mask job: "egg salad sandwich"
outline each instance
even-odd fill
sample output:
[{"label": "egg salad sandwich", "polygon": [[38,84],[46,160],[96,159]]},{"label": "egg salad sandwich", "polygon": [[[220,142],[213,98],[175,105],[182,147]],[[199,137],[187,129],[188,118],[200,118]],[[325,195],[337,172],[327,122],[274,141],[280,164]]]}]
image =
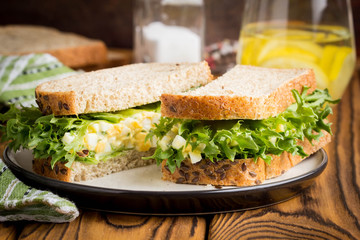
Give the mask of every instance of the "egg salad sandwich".
[{"label": "egg salad sandwich", "polygon": [[177,183],[245,186],[261,184],[264,180],[278,176],[330,142],[331,138],[331,131],[330,124],[326,119],[332,112],[330,105],[337,102],[332,100],[327,91],[316,89],[316,82],[313,70],[309,69],[275,69],[238,65],[222,76],[204,86],[185,93],[168,94],[164,93],[161,97],[161,111],[162,117],[156,127],[147,136],[148,140],[157,137],[157,148],[152,156],[162,168],[163,179]]},{"label": "egg salad sandwich", "polygon": [[38,107],[16,109],[13,105],[6,114],[0,114],[0,121],[6,125],[0,125],[0,129],[4,132],[3,140],[10,141],[9,147],[15,151],[21,148],[32,150],[34,158],[33,163],[33,169],[37,174],[64,181],[81,181],[99,177],[126,169],[152,164],[154,161],[141,158],[153,154],[156,141],[152,139],[145,140],[146,136],[160,119],[160,96],[164,93],[174,94],[186,91],[206,84],[213,80],[208,64],[204,62],[196,63],[141,63],[84,73],[57,80],[41,83],[35,90],[36,100]]}]

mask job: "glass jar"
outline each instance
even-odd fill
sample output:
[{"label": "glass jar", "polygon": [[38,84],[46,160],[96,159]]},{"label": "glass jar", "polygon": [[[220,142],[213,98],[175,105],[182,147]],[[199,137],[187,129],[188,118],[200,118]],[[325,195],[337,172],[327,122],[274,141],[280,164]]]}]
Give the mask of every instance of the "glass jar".
[{"label": "glass jar", "polygon": [[135,45],[134,54],[135,62],[200,62],[203,58],[203,45],[205,20],[204,17],[204,7],[203,0],[136,0],[134,14],[134,47]]}]

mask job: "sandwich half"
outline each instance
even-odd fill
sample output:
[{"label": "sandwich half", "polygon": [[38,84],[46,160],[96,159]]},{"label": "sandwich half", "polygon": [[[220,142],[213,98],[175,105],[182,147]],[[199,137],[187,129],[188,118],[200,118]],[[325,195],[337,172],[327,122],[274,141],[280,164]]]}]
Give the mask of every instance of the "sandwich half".
[{"label": "sandwich half", "polygon": [[51,81],[42,84],[37,87],[35,93],[38,107],[16,109],[13,105],[7,113],[0,115],[0,122],[6,123],[6,127],[0,125],[0,130],[5,131],[4,140],[11,140],[9,147],[15,150],[22,148],[33,150],[33,170],[41,175],[65,181],[78,181],[87,180],[126,169],[151,164],[155,161],[142,159],[142,157],[152,155],[155,144],[155,138],[145,141],[145,137],[160,119],[160,96],[164,93],[175,94],[207,84],[213,79],[209,67],[205,61],[198,63],[179,63],[175,64],[158,63],[136,64],[75,75],[61,80]]},{"label": "sandwich half", "polygon": [[273,69],[238,65],[207,85],[185,93],[175,94],[162,94],[161,99],[161,109],[162,117],[156,128],[151,130],[148,139],[156,136],[158,140],[155,154],[149,158],[155,158],[158,164],[162,166],[163,179],[178,183],[246,186],[261,184],[264,180],[278,176],[327,144],[331,139],[331,128],[325,117],[332,113],[329,103],[336,103],[331,98],[326,90],[317,90],[314,72],[309,69]]}]

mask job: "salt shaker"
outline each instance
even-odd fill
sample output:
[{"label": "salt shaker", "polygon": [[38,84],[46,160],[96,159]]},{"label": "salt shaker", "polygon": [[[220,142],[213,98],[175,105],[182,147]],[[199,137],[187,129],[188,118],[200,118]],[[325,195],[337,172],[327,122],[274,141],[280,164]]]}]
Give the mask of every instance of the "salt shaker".
[{"label": "salt shaker", "polygon": [[197,62],[203,60],[203,48],[205,23],[204,10],[204,4],[203,0],[136,0],[134,12],[134,58],[135,62]]}]

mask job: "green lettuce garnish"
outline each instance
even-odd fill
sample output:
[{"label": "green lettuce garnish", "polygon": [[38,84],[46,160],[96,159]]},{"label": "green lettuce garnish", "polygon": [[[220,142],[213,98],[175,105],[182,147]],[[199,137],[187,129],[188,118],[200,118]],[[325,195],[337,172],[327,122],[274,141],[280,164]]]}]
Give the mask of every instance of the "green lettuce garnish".
[{"label": "green lettuce garnish", "polygon": [[[12,105],[6,113],[0,115],[0,131],[3,132],[2,141],[10,141],[9,146],[12,150],[16,151],[21,148],[29,149],[33,151],[34,158],[43,159],[51,157],[51,165],[54,166],[57,161],[66,162],[66,166],[70,167],[74,161],[79,161],[94,164],[107,159],[110,157],[114,157],[122,153],[124,149],[119,149],[101,158],[95,158],[94,153],[90,151],[88,156],[84,157],[80,157],[77,153],[83,150],[84,146],[83,142],[83,138],[89,125],[95,121],[103,120],[112,123],[117,123],[122,120],[139,112],[146,111],[152,111],[159,112],[160,108],[160,102],[154,104],[150,104],[117,112],[109,113],[99,113],[83,114],[76,116],[69,116],[57,117],[50,115],[43,116],[39,109],[35,107],[23,107],[19,109]],[[66,131],[76,138],[70,144],[64,144],[62,139]]]},{"label": "green lettuce garnish", "polygon": [[329,104],[335,104],[340,100],[332,100],[327,89],[323,90],[318,89],[308,95],[306,86],[300,95],[296,90],[291,91],[297,103],[292,104],[287,110],[274,117],[272,117],[262,120],[232,120],[210,121],[191,120],[177,119],[162,117],[159,124],[157,124],[155,129],[151,130],[147,137],[149,139],[155,136],[160,140],[174,128],[178,128],[177,134],[186,140],[186,145],[178,149],[173,148],[170,143],[166,150],[158,145],[154,155],[148,158],[154,158],[159,165],[163,160],[167,159],[167,165],[172,173],[176,168],[180,166],[185,157],[182,151],[191,144],[191,149],[196,149],[200,145],[202,146],[201,157],[213,161],[220,161],[224,159],[234,160],[235,159],[254,158],[255,162],[259,157],[269,164],[271,161],[269,154],[279,155],[284,151],[304,157],[307,156],[302,147],[297,145],[297,141],[307,139],[311,142],[313,140],[318,140],[323,134],[320,130],[324,130],[332,134],[330,126],[331,124],[324,119],[333,112]]}]

